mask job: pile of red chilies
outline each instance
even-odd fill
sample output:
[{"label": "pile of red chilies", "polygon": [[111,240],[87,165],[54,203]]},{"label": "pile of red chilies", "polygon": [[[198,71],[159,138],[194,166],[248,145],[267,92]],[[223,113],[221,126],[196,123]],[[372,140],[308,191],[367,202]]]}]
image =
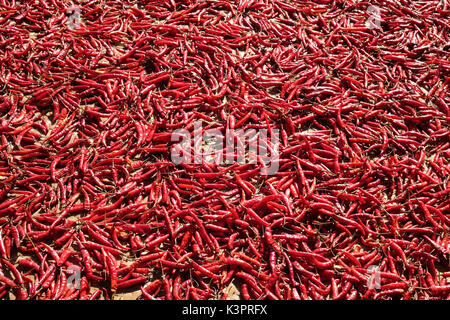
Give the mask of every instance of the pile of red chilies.
[{"label": "pile of red chilies", "polygon": [[[300,1],[292,0],[78,1],[44,0],[28,1],[0,0],[0,299],[115,299],[122,293],[139,290],[141,299],[450,299],[449,237],[450,217],[449,60],[449,1]],[[275,175],[261,175],[261,164],[175,164],[171,161],[172,133],[178,129],[193,130],[195,121],[202,121],[203,129],[280,129],[279,170]],[[70,27],[72,6],[78,6],[81,23],[77,28]],[[79,285],[68,286],[70,273],[79,270]],[[231,294],[233,285],[239,294]]]}]

